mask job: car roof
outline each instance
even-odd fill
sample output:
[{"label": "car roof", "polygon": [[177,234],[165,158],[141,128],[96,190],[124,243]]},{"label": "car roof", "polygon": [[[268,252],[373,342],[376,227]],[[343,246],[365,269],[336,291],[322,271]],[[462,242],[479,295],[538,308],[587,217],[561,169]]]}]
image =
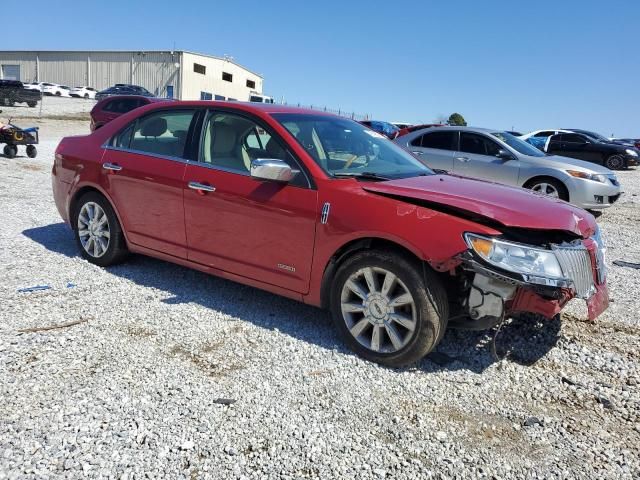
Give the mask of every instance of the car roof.
[{"label": "car roof", "polygon": [[427,131],[431,132],[436,131],[450,131],[455,130],[476,133],[490,133],[504,131],[506,130],[475,127],[461,126],[442,126],[440,127],[428,127],[417,131],[412,133]]},{"label": "car roof", "polygon": [[172,106],[177,108],[181,106],[206,107],[212,108],[217,107],[231,107],[236,106],[243,110],[252,111],[250,110],[259,111],[270,114],[275,113],[283,113],[317,115],[333,117],[337,116],[327,112],[322,111],[276,104],[252,102],[226,101],[209,101],[205,100],[189,101],[182,101],[178,100],[172,102]]}]

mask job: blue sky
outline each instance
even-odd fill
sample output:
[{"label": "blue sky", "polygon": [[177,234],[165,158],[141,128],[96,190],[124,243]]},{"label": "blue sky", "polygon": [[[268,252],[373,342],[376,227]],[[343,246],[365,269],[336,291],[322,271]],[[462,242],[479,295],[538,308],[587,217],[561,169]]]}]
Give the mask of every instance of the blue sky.
[{"label": "blue sky", "polygon": [[525,2],[494,0],[473,0],[404,2],[347,0],[297,1],[197,1],[165,2],[111,0],[107,2],[81,2],[70,14],[48,2],[28,1],[29,10],[37,13],[25,21],[2,22],[0,29],[0,49],[170,49],[175,48],[217,55],[230,54],[237,62],[265,76],[265,92],[277,98],[369,114],[378,119],[428,123],[441,115],[459,111],[471,125],[527,131],[538,128],[561,127],[592,129],[607,135],[640,137],[640,2],[575,0]]}]

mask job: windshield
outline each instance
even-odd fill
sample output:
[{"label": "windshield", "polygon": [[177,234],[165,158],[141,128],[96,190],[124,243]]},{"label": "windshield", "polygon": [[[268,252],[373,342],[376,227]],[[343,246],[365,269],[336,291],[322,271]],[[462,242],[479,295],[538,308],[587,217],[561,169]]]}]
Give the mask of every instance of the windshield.
[{"label": "windshield", "polygon": [[394,179],[434,174],[431,170],[410,154],[380,134],[354,121],[337,117],[306,114],[271,114],[277,121],[282,124],[325,172],[333,176],[350,175],[377,176]]},{"label": "windshield", "polygon": [[506,132],[495,132],[491,134],[518,152],[525,155],[537,157],[544,157],[545,154],[530,144]]}]

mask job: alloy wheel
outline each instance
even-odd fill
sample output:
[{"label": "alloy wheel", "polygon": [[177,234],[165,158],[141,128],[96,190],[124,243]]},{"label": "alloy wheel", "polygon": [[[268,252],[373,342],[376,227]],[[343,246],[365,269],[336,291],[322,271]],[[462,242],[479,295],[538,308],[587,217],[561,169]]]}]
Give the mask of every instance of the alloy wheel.
[{"label": "alloy wheel", "polygon": [[89,255],[95,258],[100,258],[105,254],[109,246],[110,238],[110,228],[108,218],[103,209],[96,202],[87,202],[82,207],[78,216],[77,226],[79,238],[82,246]]},{"label": "alloy wheel", "polygon": [[538,183],[533,186],[532,190],[554,198],[559,198],[560,196],[558,191],[555,186],[548,183],[542,182],[543,183]]},{"label": "alloy wheel", "polygon": [[366,267],[357,271],[350,276],[343,286],[341,294],[341,304],[342,316],[351,335],[364,347],[379,353],[392,353],[402,349],[409,343],[417,327],[417,311],[414,298],[404,283],[391,271],[377,267]]},{"label": "alloy wheel", "polygon": [[613,155],[607,159],[606,163],[606,167],[610,169],[611,170],[617,170],[622,169],[624,165],[624,161],[622,157],[619,155]]}]

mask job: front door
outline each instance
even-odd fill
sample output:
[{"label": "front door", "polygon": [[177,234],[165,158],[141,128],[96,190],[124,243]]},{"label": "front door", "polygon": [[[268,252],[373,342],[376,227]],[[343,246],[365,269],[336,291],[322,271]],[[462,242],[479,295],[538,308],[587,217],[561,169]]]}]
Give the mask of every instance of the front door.
[{"label": "front door", "polygon": [[135,121],[113,139],[112,143],[105,151],[102,161],[103,185],[116,204],[129,241],[138,245],[182,258],[186,258],[186,236],[184,223],[183,190],[186,161],[186,140],[194,115],[194,110],[173,110],[169,111],[156,111]]},{"label": "front door", "polygon": [[509,185],[517,185],[520,166],[520,161],[516,159],[505,159],[498,157],[498,153],[502,147],[496,142],[482,134],[467,132],[460,132],[460,146],[454,157],[454,173],[463,176],[482,179]]},{"label": "front door", "polygon": [[[240,114],[223,112],[211,112],[205,122],[198,163],[187,165],[185,180],[184,203],[189,259],[221,270],[301,293],[308,291],[317,217],[317,192],[282,141],[274,136],[256,120]],[[250,175],[250,162],[258,158],[274,158],[286,161],[299,172],[290,184],[254,180]]]}]

